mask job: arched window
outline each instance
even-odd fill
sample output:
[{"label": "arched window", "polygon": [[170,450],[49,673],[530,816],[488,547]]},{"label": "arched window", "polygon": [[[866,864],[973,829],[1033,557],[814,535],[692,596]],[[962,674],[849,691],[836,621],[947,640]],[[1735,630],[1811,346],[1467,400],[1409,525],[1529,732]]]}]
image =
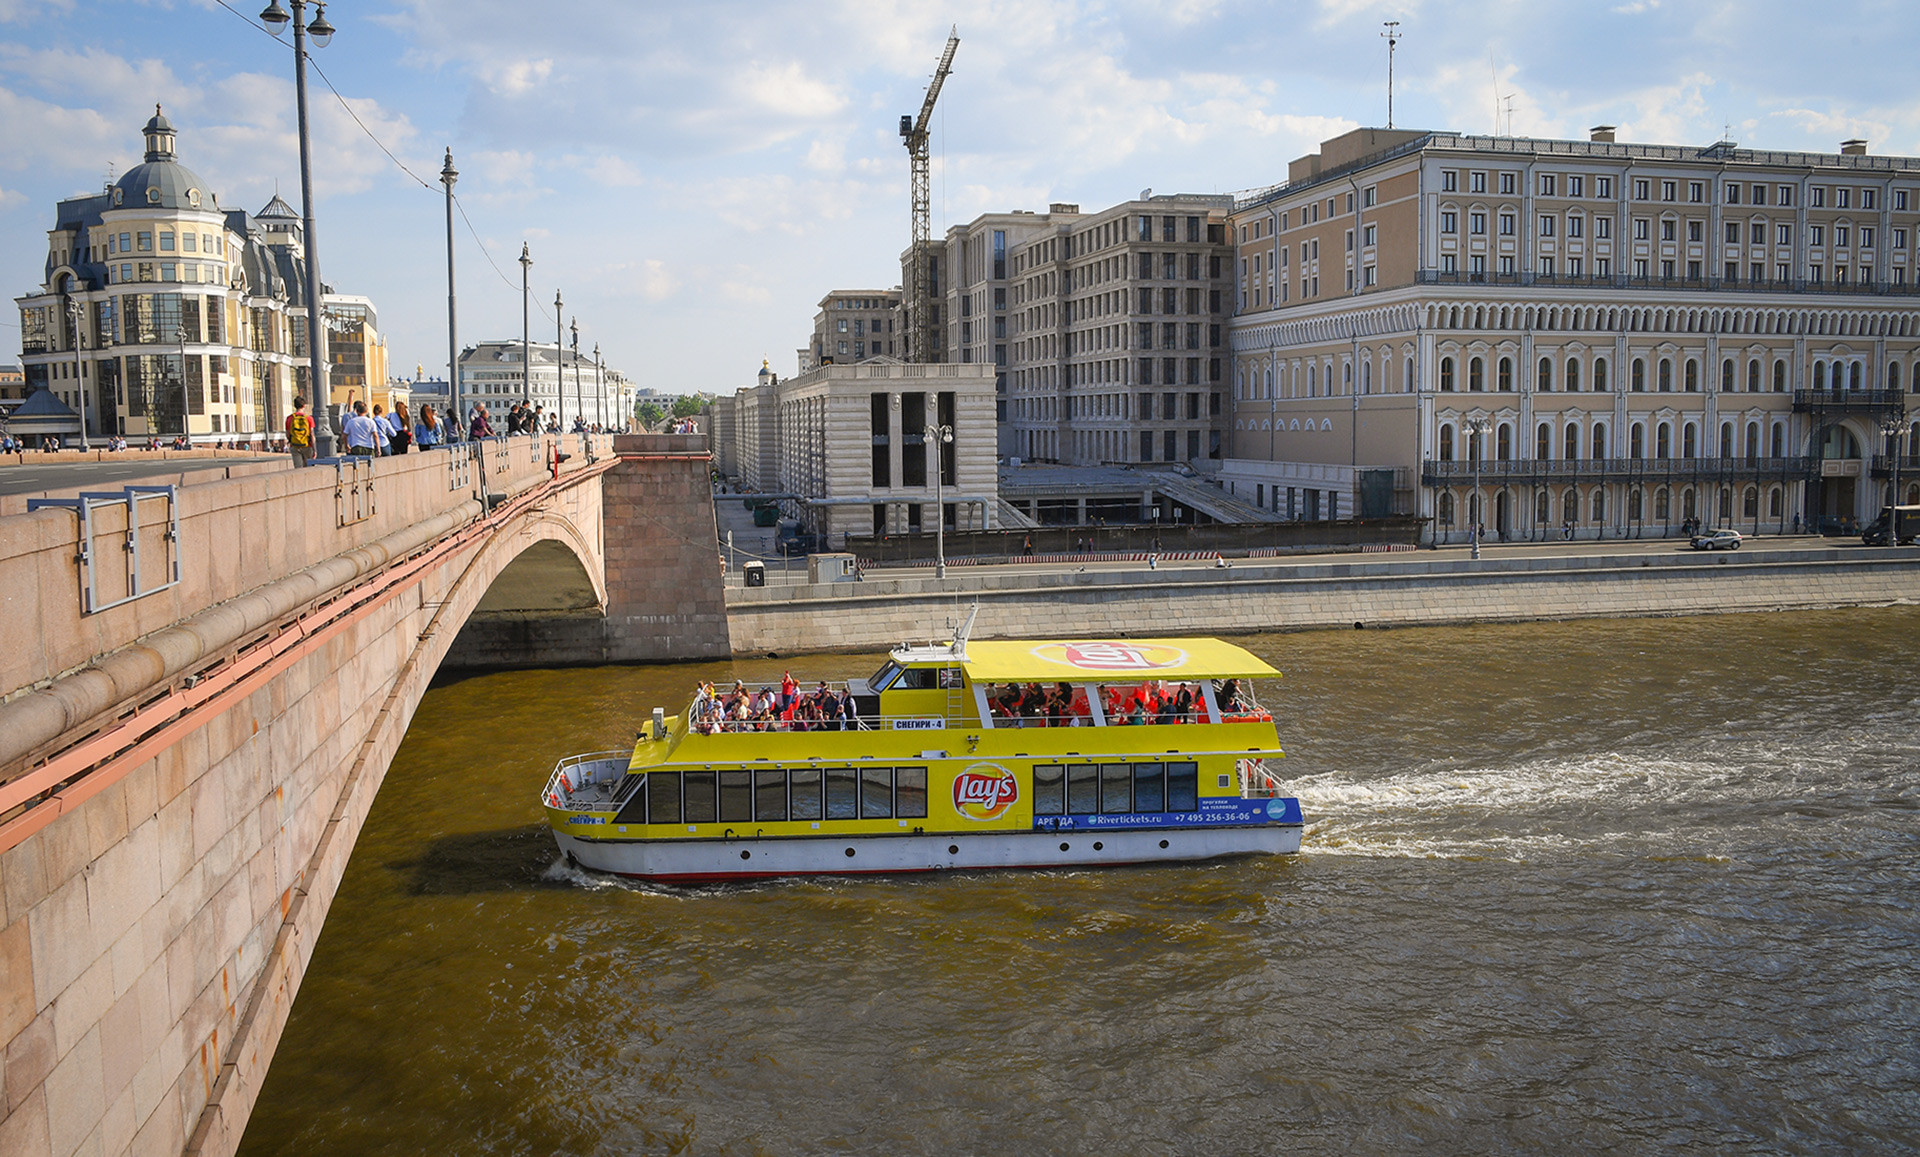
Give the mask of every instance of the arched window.
[{"label": "arched window", "polygon": [[1597,488],[1592,492],[1591,500],[1592,522],[1600,524],[1605,522],[1606,512],[1605,492],[1603,488]]},{"label": "arched window", "polygon": [[1606,426],[1597,422],[1592,429],[1592,457],[1597,460],[1604,460],[1607,455],[1607,437]]},{"label": "arched window", "polygon": [[1659,365],[1659,392],[1672,392],[1673,386],[1672,364],[1671,359],[1661,358]]},{"label": "arched window", "polygon": [[1860,390],[1863,385],[1863,363],[1859,361],[1853,361],[1850,368],[1848,389],[1855,391]]},{"label": "arched window", "polygon": [[1747,393],[1758,393],[1761,389],[1761,365],[1758,359],[1753,359],[1749,361],[1747,376]]},{"label": "arched window", "polygon": [[1454,426],[1448,422],[1440,427],[1438,448],[1440,460],[1445,461],[1453,461],[1455,456],[1454,441]]},{"label": "arched window", "polygon": [[1732,392],[1735,388],[1735,366],[1732,359],[1725,359],[1723,362],[1720,387],[1722,392]]},{"label": "arched window", "polygon": [[1782,423],[1776,422],[1771,426],[1770,437],[1770,447],[1769,456],[1776,458],[1785,457],[1785,429]]},{"label": "arched window", "polygon": [[1757,487],[1750,486],[1745,489],[1743,500],[1743,517],[1750,519],[1758,518],[1759,512],[1759,493]]},{"label": "arched window", "polygon": [[1440,391],[1445,392],[1454,392],[1455,386],[1454,361],[1452,357],[1442,357],[1440,365]]},{"label": "arched window", "polygon": [[1758,422],[1749,421],[1746,428],[1746,457],[1749,462],[1755,461],[1760,455],[1760,435]]},{"label": "arched window", "polygon": [[1361,365],[1361,391],[1362,395],[1371,394],[1371,362],[1363,361]]},{"label": "arched window", "polygon": [[1469,392],[1484,392],[1484,366],[1483,359],[1477,356],[1470,359],[1469,364]]},{"label": "arched window", "polygon": [[1580,520],[1580,508],[1578,492],[1571,487],[1563,491],[1561,508],[1564,522],[1577,524]]},{"label": "arched window", "polygon": [[1781,488],[1775,486],[1769,490],[1768,505],[1768,517],[1776,519],[1781,518],[1783,511],[1783,494]]},{"label": "arched window", "polygon": [[1536,458],[1540,460],[1547,460],[1552,458],[1552,444],[1551,427],[1545,422],[1539,424],[1536,435]]},{"label": "arched window", "polygon": [[1450,526],[1454,523],[1454,501],[1452,493],[1444,492],[1438,496],[1436,515],[1438,522],[1443,525]]},{"label": "arched window", "polygon": [[1631,379],[1631,392],[1645,392],[1645,367],[1644,360],[1635,358],[1632,364]]},{"label": "arched window", "polygon": [[1663,487],[1656,490],[1654,504],[1654,520],[1663,523],[1670,520],[1671,508],[1669,491]]},{"label": "arched window", "polygon": [[1553,366],[1551,358],[1543,357],[1539,360],[1536,384],[1536,390],[1543,392],[1551,392],[1553,388]]},{"label": "arched window", "polygon": [[1550,504],[1550,494],[1544,489],[1538,493],[1536,501],[1535,520],[1538,525],[1545,526],[1551,523]]},{"label": "arched window", "polygon": [[1813,388],[1817,390],[1825,390],[1827,381],[1826,374],[1826,366],[1824,362],[1816,361],[1813,366]]},{"label": "arched window", "polygon": [[1627,517],[1629,521],[1638,522],[1643,519],[1643,491],[1638,488],[1633,488],[1627,494]]},{"label": "arched window", "polygon": [[1596,358],[1593,369],[1593,392],[1605,392],[1609,391],[1608,362],[1603,358]]},{"label": "arched window", "polygon": [[1773,392],[1780,393],[1786,392],[1787,370],[1785,360],[1776,360],[1773,367]]},{"label": "arched window", "polygon": [[1731,459],[1735,457],[1734,428],[1732,421],[1723,421],[1720,430],[1720,451],[1719,456],[1724,459]]},{"label": "arched window", "polygon": [[1512,459],[1513,430],[1511,424],[1502,422],[1499,426],[1497,433],[1497,458],[1503,461]]},{"label": "arched window", "polygon": [[1722,486],[1718,494],[1718,518],[1723,523],[1730,522],[1732,518],[1732,488]]},{"label": "arched window", "polygon": [[1694,489],[1690,487],[1683,490],[1681,494],[1681,518],[1686,519],[1692,519],[1697,515]]},{"label": "arched window", "polygon": [[1663,421],[1658,424],[1656,431],[1656,446],[1655,459],[1666,459],[1671,458],[1672,440],[1671,435],[1672,431],[1670,423]]},{"label": "arched window", "polygon": [[1565,389],[1569,392],[1578,392],[1580,388],[1580,361],[1575,358],[1569,358],[1566,363],[1565,382]]},{"label": "arched window", "polygon": [[1690,459],[1698,457],[1698,427],[1692,422],[1685,422],[1682,429],[1682,452],[1681,457]]},{"label": "arched window", "polygon": [[1415,365],[1413,357],[1407,357],[1404,362],[1404,392],[1409,394],[1414,393],[1416,388],[1415,375]]},{"label": "arched window", "polygon": [[1564,441],[1565,453],[1564,457],[1568,460],[1577,460],[1579,456],[1579,432],[1578,427],[1570,424],[1565,429]]},{"label": "arched window", "polygon": [[1510,392],[1514,390],[1513,375],[1513,365],[1511,357],[1501,357],[1498,362],[1497,375],[1498,389],[1503,392]]},{"label": "arched window", "polygon": [[1643,459],[1645,455],[1645,427],[1643,423],[1635,422],[1630,429],[1630,443],[1629,456],[1634,459]]},{"label": "arched window", "polygon": [[1689,358],[1685,363],[1684,371],[1685,391],[1692,393],[1699,392],[1700,385],[1699,380],[1699,366],[1696,360]]},{"label": "arched window", "polygon": [[1888,369],[1887,388],[1891,391],[1897,392],[1901,390],[1901,374],[1899,362],[1889,362]]}]

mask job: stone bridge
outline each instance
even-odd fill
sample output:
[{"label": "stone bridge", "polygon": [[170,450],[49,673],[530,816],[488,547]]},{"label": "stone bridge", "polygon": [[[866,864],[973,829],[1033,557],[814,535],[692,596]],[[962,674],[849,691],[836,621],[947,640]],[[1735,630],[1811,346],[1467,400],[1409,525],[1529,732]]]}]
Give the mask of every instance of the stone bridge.
[{"label": "stone bridge", "polygon": [[478,447],[293,470],[265,463],[204,484],[95,495],[0,517],[0,604],[7,644],[0,652],[0,772],[0,1155],[234,1152],[365,815],[428,683],[443,665],[657,660],[729,653],[704,438],[642,435],[503,440]]}]

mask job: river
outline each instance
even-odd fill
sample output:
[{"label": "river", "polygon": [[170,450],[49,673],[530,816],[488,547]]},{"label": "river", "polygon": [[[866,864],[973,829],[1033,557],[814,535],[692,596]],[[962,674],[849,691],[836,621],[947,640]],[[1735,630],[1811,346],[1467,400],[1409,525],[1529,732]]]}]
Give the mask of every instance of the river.
[{"label": "river", "polygon": [[564,870],[539,819],[535,796],[557,754],[623,746],[654,704],[678,711],[696,678],[832,678],[878,665],[866,657],[494,673],[443,682],[428,693],[366,822],[244,1139],[242,1154],[1007,1153],[1896,1153],[1920,1148],[1920,665],[1920,607],[1837,612],[1266,635],[1241,640],[1287,674],[1265,687],[1309,825],[1301,855],[1192,866],[798,882],[709,891],[636,887]]}]

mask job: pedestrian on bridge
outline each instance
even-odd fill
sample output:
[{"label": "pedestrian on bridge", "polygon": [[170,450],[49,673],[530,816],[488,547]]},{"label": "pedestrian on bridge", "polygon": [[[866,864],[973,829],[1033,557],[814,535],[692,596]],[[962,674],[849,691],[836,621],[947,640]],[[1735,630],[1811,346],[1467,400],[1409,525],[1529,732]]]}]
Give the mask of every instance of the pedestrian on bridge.
[{"label": "pedestrian on bridge", "polygon": [[376,448],[382,437],[373,419],[367,416],[367,407],[364,400],[355,400],[352,405],[352,414],[343,424],[343,434],[349,455],[369,457],[375,456],[378,452]]},{"label": "pedestrian on bridge", "polygon": [[295,396],[293,411],[286,420],[285,427],[289,452],[295,468],[303,468],[309,464],[313,455],[313,418],[307,413],[308,401],[304,396]]}]

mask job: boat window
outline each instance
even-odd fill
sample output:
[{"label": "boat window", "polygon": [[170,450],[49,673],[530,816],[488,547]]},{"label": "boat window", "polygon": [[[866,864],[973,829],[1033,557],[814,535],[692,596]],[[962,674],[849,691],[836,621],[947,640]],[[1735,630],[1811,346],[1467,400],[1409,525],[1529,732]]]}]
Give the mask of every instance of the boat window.
[{"label": "boat window", "polygon": [[1110,763],[1100,765],[1100,779],[1101,813],[1106,814],[1123,814],[1131,811],[1131,767],[1125,763]]},{"label": "boat window", "polygon": [[746,771],[728,771],[719,773],[719,822],[752,822],[753,812],[751,790],[753,773]]},{"label": "boat window", "polygon": [[927,814],[927,769],[923,767],[902,767],[895,770],[895,815],[899,818],[925,818]]},{"label": "boat window", "polygon": [[1162,765],[1155,763],[1135,763],[1133,767],[1134,791],[1134,811],[1144,813],[1157,813],[1165,811],[1165,785]]},{"label": "boat window", "polygon": [[1167,764],[1168,793],[1167,810],[1171,812],[1184,812],[1197,810],[1197,764],[1193,762],[1177,762]]},{"label": "boat window", "polygon": [[804,768],[791,771],[791,818],[795,820],[818,820],[822,818],[822,782],[820,769],[815,768]]},{"label": "boat window", "polygon": [[778,822],[787,820],[786,772],[780,770],[756,770],[754,774],[754,819],[758,822]]},{"label": "boat window", "polygon": [[937,671],[939,689],[960,689],[963,685],[963,676],[961,670],[957,668],[942,668]]},{"label": "boat window", "polygon": [[858,778],[854,770],[849,768],[837,768],[826,771],[826,819],[852,819],[858,816]]},{"label": "boat window", "polygon": [[1033,815],[1064,815],[1064,799],[1065,769],[1063,765],[1035,765],[1033,772],[1034,796]]},{"label": "boat window", "polygon": [[620,805],[614,821],[618,824],[641,824],[646,823],[648,775],[629,775],[614,802]]},{"label": "boat window", "polygon": [[935,668],[908,668],[903,671],[899,680],[892,690],[926,690],[935,689],[938,672]]},{"label": "boat window", "polygon": [[647,776],[647,790],[649,823],[679,823],[681,816],[681,777],[680,773],[654,772]]},{"label": "boat window", "polygon": [[861,771],[861,819],[890,818],[892,814],[891,781],[891,771],[885,768],[866,768]]},{"label": "boat window", "polygon": [[685,823],[713,822],[716,818],[716,773],[709,771],[685,773],[684,778],[685,795],[684,806]]},{"label": "boat window", "polygon": [[1068,776],[1067,813],[1072,814],[1090,814],[1097,811],[1097,767],[1092,764],[1072,764],[1067,767]]},{"label": "boat window", "polygon": [[868,681],[869,690],[876,693],[886,690],[892,681],[900,672],[900,668],[889,659]]}]

